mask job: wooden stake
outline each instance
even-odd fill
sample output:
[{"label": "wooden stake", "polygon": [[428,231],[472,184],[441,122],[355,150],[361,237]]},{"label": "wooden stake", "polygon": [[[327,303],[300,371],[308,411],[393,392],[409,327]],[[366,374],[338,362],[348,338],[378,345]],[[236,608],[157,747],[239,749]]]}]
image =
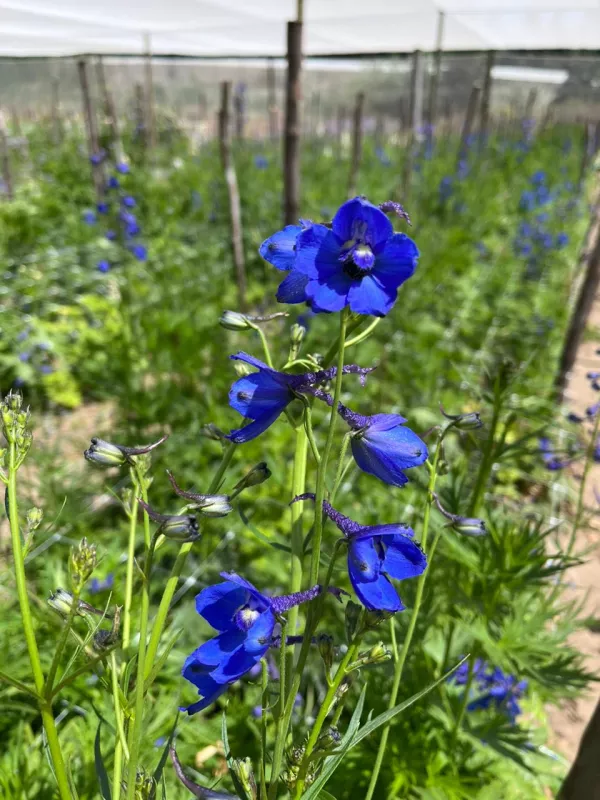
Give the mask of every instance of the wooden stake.
[{"label": "wooden stake", "polygon": [[52,79],[51,111],[52,119],[52,133],[54,144],[58,146],[61,142],[63,134],[62,122],[60,112],[60,79],[56,74]]},{"label": "wooden stake", "polygon": [[408,115],[409,123],[409,134],[406,148],[402,179],[402,190],[403,202],[406,203],[409,196],[412,176],[412,154],[417,130],[420,126],[419,92],[421,65],[421,54],[419,50],[413,52],[411,76],[409,102],[409,111]]},{"label": "wooden stake", "polygon": [[12,200],[14,196],[14,191],[8,140],[5,130],[0,130],[0,153],[2,164],[2,175],[5,188],[5,195],[8,200]]},{"label": "wooden stake", "polygon": [[284,145],[284,224],[297,224],[299,216],[300,190],[300,151],[301,93],[302,41],[302,21],[293,21],[287,23],[287,60],[286,105]]},{"label": "wooden stake", "polygon": [[143,146],[147,146],[148,140],[148,133],[146,125],[144,110],[144,92],[143,87],[140,83],[136,83],[135,88],[135,111],[136,127],[138,134]]},{"label": "wooden stake", "polygon": [[532,119],[535,105],[537,98],[537,90],[533,87],[529,92],[527,98],[524,111],[524,119],[527,120]]},{"label": "wooden stake", "polygon": [[276,86],[276,72],[274,64],[274,58],[269,58],[267,68],[267,105],[269,124],[269,136],[272,141],[276,139],[278,135],[278,118],[277,109]]},{"label": "wooden stake", "polygon": [[585,729],[579,745],[577,755],[557,795],[557,800],[600,800],[600,761],[598,754],[600,747],[600,701],[599,701],[590,720]]},{"label": "wooden stake", "polygon": [[337,157],[339,161],[342,156],[342,150],[343,136],[345,128],[346,114],[346,108],[343,106],[339,106],[337,110],[336,123],[336,139]]},{"label": "wooden stake", "polygon": [[230,213],[232,250],[238,290],[238,303],[240,311],[246,311],[246,278],[244,257],[240,198],[236,172],[231,153],[230,107],[231,89],[231,82],[221,82],[221,104],[218,116],[218,127],[220,152],[228,193]]},{"label": "wooden stake", "polygon": [[124,160],[124,154],[119,129],[117,116],[112,96],[107,84],[102,56],[98,56],[96,63],[96,70],[97,78],[103,100],[104,107],[104,111],[111,133],[114,160],[118,163]]},{"label": "wooden stake", "polygon": [[433,127],[436,122],[439,84],[441,72],[443,36],[444,30],[445,15],[443,11],[438,12],[436,39],[436,49],[434,56],[433,71],[431,77],[429,98],[428,119],[429,124]]},{"label": "wooden stake", "polygon": [[99,199],[103,196],[105,183],[104,178],[104,172],[102,163],[94,164],[92,158],[98,156],[100,152],[96,119],[89,88],[87,68],[87,62],[84,58],[78,61],[78,69],[80,84],[82,92],[84,116],[87,136],[88,148],[93,178],[97,196]]},{"label": "wooden stake", "polygon": [[490,106],[492,83],[492,70],[495,58],[495,51],[489,50],[487,54],[480,110],[480,141],[482,145],[487,137],[489,126]]},{"label": "wooden stake", "polygon": [[365,94],[361,92],[356,95],[356,100],[353,117],[352,148],[351,161],[347,193],[349,198],[356,196],[356,183],[362,157],[362,135]]},{"label": "wooden stake", "polygon": [[237,140],[242,140],[244,136],[245,118],[244,120],[245,110],[245,93],[242,87],[238,86],[233,96],[233,100],[235,120],[235,136]]},{"label": "wooden stake", "polygon": [[478,83],[474,83],[471,90],[463,125],[457,157],[457,163],[463,157],[467,149],[467,143],[472,131],[475,117],[481,92],[481,87]]},{"label": "wooden stake", "polygon": [[147,32],[144,36],[144,46],[146,55],[145,60],[145,84],[146,114],[145,114],[147,125],[147,142],[148,146],[152,151],[156,146],[156,126],[154,104],[153,73],[152,64],[151,39],[151,35]]}]

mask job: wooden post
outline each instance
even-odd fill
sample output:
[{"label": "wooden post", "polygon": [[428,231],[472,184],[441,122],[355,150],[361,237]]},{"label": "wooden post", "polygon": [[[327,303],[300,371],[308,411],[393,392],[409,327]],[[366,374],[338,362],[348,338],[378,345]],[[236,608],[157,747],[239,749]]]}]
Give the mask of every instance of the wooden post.
[{"label": "wooden post", "polygon": [[240,311],[246,311],[246,278],[244,257],[240,198],[236,172],[231,153],[230,99],[231,95],[231,82],[221,82],[221,104],[218,116],[218,128],[220,152],[228,193],[230,213],[232,250],[238,290],[238,303]]},{"label": "wooden post", "polygon": [[362,91],[356,95],[356,100],[353,117],[352,148],[351,161],[347,193],[349,198],[356,196],[356,188],[357,178],[362,156],[362,133],[365,96]]},{"label": "wooden post", "polygon": [[336,123],[336,139],[337,157],[339,161],[342,157],[343,143],[343,136],[345,128],[346,114],[346,108],[343,106],[339,106],[337,110]]},{"label": "wooden post", "polygon": [[600,800],[600,760],[598,756],[600,749],[600,700],[583,734],[576,757],[565,780],[562,785],[557,796],[557,800]]},{"label": "wooden post", "polygon": [[419,50],[413,52],[411,76],[409,102],[409,111],[408,115],[409,123],[409,133],[408,140],[405,147],[405,157],[402,178],[402,186],[403,200],[406,204],[409,195],[412,175],[412,153],[416,135],[420,124],[419,92],[421,65],[421,54]]},{"label": "wooden post", "polygon": [[300,194],[300,136],[301,114],[301,78],[302,56],[302,34],[303,24],[300,20],[287,23],[287,60],[286,105],[284,143],[284,224],[297,224],[299,216]]},{"label": "wooden post", "polygon": [[487,52],[486,63],[481,100],[480,113],[480,144],[483,145],[488,133],[489,126],[490,106],[492,82],[492,75],[491,75],[495,57],[495,51],[491,50]]},{"label": "wooden post", "polygon": [[147,32],[144,36],[145,60],[145,86],[146,112],[147,142],[149,149],[153,150],[156,146],[156,125],[154,105],[153,73],[152,66],[151,37]]},{"label": "wooden post", "polygon": [[438,94],[442,60],[442,51],[445,15],[443,11],[438,12],[436,39],[436,49],[434,55],[433,71],[431,77],[429,98],[428,119],[429,125],[433,127],[436,121],[437,115]]},{"label": "wooden post", "polygon": [[60,113],[60,79],[56,74],[52,79],[51,102],[52,132],[54,144],[58,146],[61,142],[63,133],[62,124]]},{"label": "wooden post", "polygon": [[411,80],[411,127],[415,136],[419,135],[422,128],[423,118],[423,80],[424,76],[423,69],[423,60],[421,51],[416,50],[413,55],[413,62]]},{"label": "wooden post", "polygon": [[472,87],[469,99],[462,129],[459,147],[457,155],[457,162],[463,157],[467,149],[467,141],[472,132],[475,117],[481,92],[481,87],[478,83],[474,83]]},{"label": "wooden post", "polygon": [[98,140],[98,135],[96,119],[92,103],[89,87],[87,68],[87,63],[85,59],[78,60],[78,69],[80,84],[82,92],[84,116],[87,135],[88,147],[88,152],[92,168],[92,173],[97,196],[100,199],[104,192],[104,171],[101,163],[95,164],[92,158],[98,156],[100,151]]},{"label": "wooden post", "polygon": [[111,136],[113,151],[113,157],[117,163],[123,161],[124,155],[118,123],[117,115],[112,96],[107,84],[102,56],[98,56],[96,63],[96,70],[97,78],[103,100],[104,108],[104,112],[111,132]]},{"label": "wooden post", "polygon": [[278,118],[277,109],[276,86],[276,72],[274,64],[274,58],[269,58],[267,68],[267,105],[269,124],[269,138],[273,141],[277,138],[278,132]]},{"label": "wooden post", "polygon": [[2,176],[5,189],[6,198],[11,201],[14,196],[14,190],[12,176],[8,139],[5,131],[0,128],[0,153],[2,164]]},{"label": "wooden post", "polygon": [[235,136],[237,140],[242,140],[244,137],[245,117],[245,91],[242,85],[238,85],[233,96],[233,100],[235,119]]},{"label": "wooden post", "polygon": [[537,98],[537,90],[533,87],[528,93],[525,106],[524,113],[524,119],[527,120],[532,119],[533,115],[533,112]]},{"label": "wooden post", "polygon": [[144,91],[142,85],[139,83],[135,83],[135,115],[136,127],[138,134],[143,146],[146,146],[148,141],[148,135],[145,118],[144,109]]},{"label": "wooden post", "polygon": [[579,284],[575,303],[568,326],[559,363],[555,384],[558,399],[562,400],[566,386],[576,358],[577,351],[585,331],[590,312],[600,285],[600,206],[597,202],[594,211],[594,220],[586,238],[589,248],[583,255],[584,272]]}]

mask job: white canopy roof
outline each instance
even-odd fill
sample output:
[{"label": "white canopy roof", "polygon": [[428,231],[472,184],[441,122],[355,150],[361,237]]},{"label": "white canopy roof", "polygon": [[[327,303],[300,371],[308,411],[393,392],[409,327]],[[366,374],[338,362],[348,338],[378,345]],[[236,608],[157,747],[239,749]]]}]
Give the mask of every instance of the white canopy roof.
[{"label": "white canopy roof", "polygon": [[[145,33],[150,35],[152,52],[157,55],[206,56],[282,56],[285,52],[285,23],[296,16],[294,0],[92,0],[0,0],[0,56],[64,56],[82,54],[143,54]],[[435,49],[438,12],[445,11],[444,50],[600,50],[600,0],[438,0],[435,4],[429,0],[305,0],[305,54],[314,55],[399,53]]]}]

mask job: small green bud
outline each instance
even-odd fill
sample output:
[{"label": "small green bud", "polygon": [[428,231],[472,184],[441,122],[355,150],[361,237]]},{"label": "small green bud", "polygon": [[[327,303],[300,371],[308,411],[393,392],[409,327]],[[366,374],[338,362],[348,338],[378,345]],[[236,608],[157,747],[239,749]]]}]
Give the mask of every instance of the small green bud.
[{"label": "small green bud", "polygon": [[297,324],[293,324],[290,330],[290,336],[292,344],[298,347],[302,342],[306,334],[306,329],[304,326]]},{"label": "small green bud", "polygon": [[27,516],[26,518],[28,531],[32,532],[36,530],[42,522],[43,516],[43,510],[37,507],[33,507],[27,512]]},{"label": "small green bud", "polygon": [[442,406],[440,404],[440,410],[443,416],[451,422],[446,428],[456,428],[460,430],[475,430],[481,428],[483,425],[479,412],[470,412],[458,414],[457,415],[447,414]]},{"label": "small green bud", "polygon": [[261,484],[270,478],[272,474],[267,465],[266,462],[260,462],[249,471],[234,487],[232,491],[232,497],[236,496],[246,489]]},{"label": "small green bud", "polygon": [[97,553],[95,544],[89,545],[85,536],[76,548],[73,548],[71,552],[70,567],[71,581],[74,591],[80,591],[92,574],[96,566],[97,560]]},{"label": "small green bud", "polygon": [[[64,618],[67,618],[71,612],[75,600],[72,594],[60,588],[58,588],[55,592],[51,593],[48,602],[51,608]],[[77,607],[76,614],[80,616],[86,616],[87,611],[85,603],[77,602]]]},{"label": "small green bud", "polygon": [[223,517],[230,513],[233,509],[229,501],[231,499],[226,495],[206,495],[203,500],[196,505],[196,506],[202,515],[213,518]]},{"label": "small green bud", "polygon": [[333,666],[334,655],[333,637],[327,634],[321,634],[318,638],[318,645],[319,651],[325,665],[328,674]]},{"label": "small green bud", "polygon": [[155,800],[157,785],[153,777],[146,772],[143,768],[139,768],[136,775],[135,788],[135,792],[134,794],[135,800]]},{"label": "small green bud", "polygon": [[391,651],[385,648],[381,641],[378,645],[374,646],[371,650],[360,653],[357,661],[350,665],[348,669],[358,669],[365,666],[381,664],[391,659],[392,655]]},{"label": "small green bud", "polygon": [[153,509],[146,503],[142,500],[138,498],[138,502],[142,509],[146,512],[150,519],[159,524],[157,534],[161,534],[170,539],[182,542],[191,542],[197,540],[200,535],[198,524],[196,518],[192,515],[173,515],[161,514]]},{"label": "small green bud", "polygon": [[231,768],[234,773],[247,794],[254,800],[257,798],[257,787],[255,777],[253,771],[252,763],[250,758],[245,758],[243,759],[233,759],[231,766]]},{"label": "small green bud", "polygon": [[320,751],[320,754],[326,753],[336,748],[339,744],[342,738],[337,728],[332,726],[321,734],[316,744],[316,750]]},{"label": "small green bud", "polygon": [[237,331],[248,330],[252,328],[246,316],[238,312],[227,310],[220,315],[219,323],[222,327],[228,330]]},{"label": "small green bud", "polygon": [[209,423],[202,426],[200,430],[200,434],[202,437],[216,441],[226,441],[226,434],[222,431],[215,425],[213,423]]},{"label": "small green bud", "polygon": [[85,459],[93,463],[103,466],[123,466],[128,460],[120,447],[95,437],[92,438],[90,447],[84,453]]},{"label": "small green bud", "polygon": [[234,369],[236,373],[239,377],[245,377],[253,373],[253,371],[250,366],[242,362],[236,362],[234,365]]}]

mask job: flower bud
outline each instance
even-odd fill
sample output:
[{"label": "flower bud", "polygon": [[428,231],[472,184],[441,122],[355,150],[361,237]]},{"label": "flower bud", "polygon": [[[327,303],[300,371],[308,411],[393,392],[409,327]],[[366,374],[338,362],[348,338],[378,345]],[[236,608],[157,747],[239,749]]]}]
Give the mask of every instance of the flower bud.
[{"label": "flower bud", "polygon": [[241,492],[250,487],[259,485],[269,479],[272,474],[267,465],[266,462],[260,462],[249,471],[234,487],[232,491],[232,497],[238,496]]},{"label": "flower bud", "polygon": [[71,583],[74,590],[78,592],[89,579],[95,568],[97,561],[97,553],[95,545],[88,545],[87,539],[84,537],[78,546],[71,551],[70,566]]},{"label": "flower bud", "polygon": [[296,346],[300,345],[305,337],[306,333],[306,328],[302,325],[296,323],[291,326],[290,332],[290,336],[292,344]]},{"label": "flower bud", "polygon": [[239,377],[245,377],[249,375],[253,372],[249,365],[241,362],[236,362],[234,365],[234,369],[236,373]]},{"label": "flower bud", "polygon": [[321,754],[329,752],[335,749],[341,741],[341,735],[336,727],[332,726],[321,734],[317,741],[315,750],[319,750]]},{"label": "flower bud", "polygon": [[257,786],[252,766],[252,762],[250,758],[241,759],[237,758],[232,760],[231,769],[238,779],[246,793],[252,800],[256,800],[257,796]]},{"label": "flower bud", "polygon": [[196,518],[192,515],[169,515],[161,514],[157,512],[141,499],[138,499],[138,503],[153,521],[160,525],[156,533],[164,535],[166,538],[181,542],[191,542],[197,540],[200,535],[198,524]]},{"label": "flower bud", "polygon": [[374,646],[371,650],[360,653],[357,661],[350,665],[348,669],[358,669],[366,666],[380,664],[385,662],[391,659],[392,655],[391,651],[384,647],[383,643],[381,641],[378,645]]},{"label": "flower bud", "polygon": [[334,656],[333,637],[327,634],[321,634],[317,639],[319,651],[325,665],[328,674],[332,668]]},{"label": "flower bud", "polygon": [[213,517],[219,517],[224,516],[232,511],[232,507],[229,501],[231,499],[226,495],[205,495],[193,492],[182,490],[177,484],[171,472],[167,469],[167,474],[170,482],[176,494],[192,502],[193,507],[206,516]]},{"label": "flower bud", "polygon": [[[47,602],[51,608],[64,618],[69,616],[75,600],[72,593],[66,591],[59,587],[55,592],[51,593]],[[87,604],[77,601],[76,604],[76,614],[80,616],[86,616],[87,610]]]},{"label": "flower bud", "polygon": [[442,406],[440,404],[440,411],[445,418],[451,421],[447,428],[453,427],[462,430],[473,430],[481,428],[484,424],[481,420],[479,412],[472,412],[455,415],[447,414]]},{"label": "flower bud", "polygon": [[345,610],[345,628],[347,641],[351,642],[357,632],[358,622],[363,608],[358,604],[352,601],[348,601]]},{"label": "flower bud", "polygon": [[481,518],[470,518],[450,513],[442,507],[438,495],[434,493],[434,498],[437,508],[444,517],[449,520],[448,526],[452,528],[463,535],[476,537],[487,534],[485,523]]},{"label": "flower bud", "polygon": [[238,312],[227,310],[220,315],[219,323],[222,327],[228,330],[237,331],[248,330],[252,327],[249,322],[246,316]]},{"label": "flower bud", "polygon": [[155,800],[157,785],[153,777],[142,768],[138,768],[135,783],[135,791],[134,796],[135,800]]},{"label": "flower bud", "polygon": [[95,437],[92,438],[90,447],[84,451],[84,459],[102,466],[121,466],[127,462],[127,458],[120,447]]},{"label": "flower bud", "polygon": [[32,507],[27,513],[26,519],[27,523],[27,529],[28,533],[33,533],[40,525],[42,521],[43,517],[43,510],[36,507]]},{"label": "flower bud", "polygon": [[114,612],[111,629],[109,631],[103,630],[97,630],[93,638],[93,645],[95,650],[99,652],[112,648],[118,643],[119,639],[121,612],[121,607],[116,606]]},{"label": "flower bud", "polygon": [[212,423],[204,424],[200,429],[200,434],[202,437],[216,441],[226,441],[226,434],[222,431],[216,426]]}]

